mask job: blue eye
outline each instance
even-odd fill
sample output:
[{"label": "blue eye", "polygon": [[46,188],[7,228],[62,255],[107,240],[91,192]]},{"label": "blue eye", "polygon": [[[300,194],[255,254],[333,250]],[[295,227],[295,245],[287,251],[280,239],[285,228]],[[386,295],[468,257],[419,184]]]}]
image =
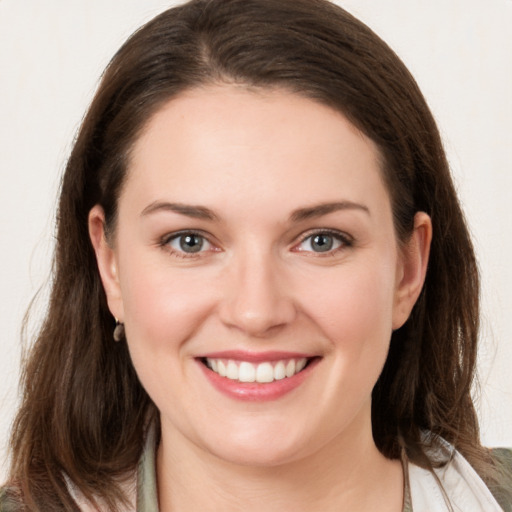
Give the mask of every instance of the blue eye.
[{"label": "blue eye", "polygon": [[345,245],[350,245],[348,241],[341,234],[325,232],[318,232],[304,238],[301,243],[297,246],[297,250],[318,253],[327,253],[335,251]]},{"label": "blue eye", "polygon": [[196,233],[190,232],[188,233],[183,233],[176,235],[169,239],[166,245],[170,246],[175,251],[181,253],[194,254],[203,251],[211,249],[211,244],[207,241],[205,237]]}]

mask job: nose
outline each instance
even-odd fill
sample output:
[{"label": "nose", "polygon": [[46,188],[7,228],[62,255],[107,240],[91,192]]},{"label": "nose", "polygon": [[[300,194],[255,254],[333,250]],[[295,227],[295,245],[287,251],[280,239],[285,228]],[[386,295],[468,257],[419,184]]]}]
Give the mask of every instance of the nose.
[{"label": "nose", "polygon": [[251,256],[241,257],[236,261],[232,261],[230,267],[227,271],[225,294],[219,309],[222,322],[231,328],[236,328],[248,336],[261,338],[271,336],[293,322],[296,316],[296,308],[293,300],[287,292],[286,279],[282,270],[279,265],[271,255],[253,254]]}]

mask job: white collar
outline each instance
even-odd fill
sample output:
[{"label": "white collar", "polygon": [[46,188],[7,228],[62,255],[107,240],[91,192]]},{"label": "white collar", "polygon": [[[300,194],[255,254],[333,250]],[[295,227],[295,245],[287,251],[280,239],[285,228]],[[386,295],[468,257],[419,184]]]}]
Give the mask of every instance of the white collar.
[{"label": "white collar", "polygon": [[413,512],[467,512],[504,512],[481,478],[461,454],[454,449],[450,444],[439,438],[438,448],[433,450],[436,458],[444,454],[449,461],[445,466],[434,470],[439,480],[430,471],[422,468],[408,461],[408,475],[411,504]]}]

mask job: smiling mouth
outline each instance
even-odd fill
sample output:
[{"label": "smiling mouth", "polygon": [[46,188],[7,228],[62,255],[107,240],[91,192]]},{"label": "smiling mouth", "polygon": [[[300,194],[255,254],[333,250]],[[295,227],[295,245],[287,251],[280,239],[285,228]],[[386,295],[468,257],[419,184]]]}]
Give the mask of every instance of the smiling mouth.
[{"label": "smiling mouth", "polygon": [[269,383],[293,377],[305,369],[314,358],[306,358],[294,358],[271,361],[266,361],[258,363],[253,363],[245,361],[239,361],[231,359],[211,358],[202,358],[202,363],[212,371],[222,377],[242,383]]}]

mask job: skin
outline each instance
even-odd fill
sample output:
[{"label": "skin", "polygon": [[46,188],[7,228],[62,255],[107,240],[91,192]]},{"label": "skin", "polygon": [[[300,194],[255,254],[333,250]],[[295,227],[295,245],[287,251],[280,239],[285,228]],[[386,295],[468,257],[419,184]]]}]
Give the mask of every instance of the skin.
[{"label": "skin", "polygon": [[[402,510],[403,477],[400,462],[387,460],[376,449],[371,432],[371,392],[384,364],[392,331],[404,324],[420,292],[425,276],[431,233],[430,217],[418,212],[412,237],[401,247],[395,236],[389,195],[383,182],[377,147],[338,112],[295,94],[277,90],[257,91],[228,85],[191,90],[170,101],[152,118],[134,146],[126,182],[119,199],[119,216],[114,240],[105,240],[101,206],[90,211],[89,228],[110,310],[125,326],[128,345],[138,376],[161,413],[162,437],[156,460],[161,511],[212,510],[337,510]],[[273,401],[243,401],[224,395],[212,386],[196,358],[207,353],[234,349],[257,353],[274,350],[300,352],[316,356],[318,362],[299,387]],[[184,253],[174,235],[183,230],[199,231],[204,238],[202,250],[192,254]],[[327,232],[334,245],[331,251],[317,252],[310,235]],[[198,210],[177,210],[161,203],[207,208],[213,218],[198,218]],[[310,211],[301,217],[296,212],[334,202],[338,207]]]}]

